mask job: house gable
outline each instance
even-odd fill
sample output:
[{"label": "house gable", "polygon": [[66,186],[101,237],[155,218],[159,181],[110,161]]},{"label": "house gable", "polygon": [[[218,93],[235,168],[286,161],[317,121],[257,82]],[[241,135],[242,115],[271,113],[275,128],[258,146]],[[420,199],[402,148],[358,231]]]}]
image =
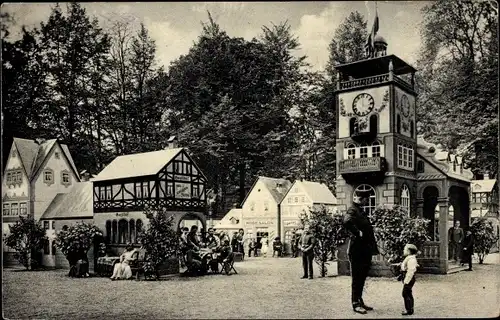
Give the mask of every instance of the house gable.
[{"label": "house gable", "polygon": [[248,194],[242,207],[243,216],[271,216],[277,213],[277,208],[278,204],[273,196],[264,183],[260,179],[256,181],[253,187]]},{"label": "house gable", "polygon": [[28,176],[24,167],[22,159],[18,149],[14,142],[11,147],[7,161],[2,179],[2,197],[3,201],[16,200],[27,200],[29,197],[29,181]]}]

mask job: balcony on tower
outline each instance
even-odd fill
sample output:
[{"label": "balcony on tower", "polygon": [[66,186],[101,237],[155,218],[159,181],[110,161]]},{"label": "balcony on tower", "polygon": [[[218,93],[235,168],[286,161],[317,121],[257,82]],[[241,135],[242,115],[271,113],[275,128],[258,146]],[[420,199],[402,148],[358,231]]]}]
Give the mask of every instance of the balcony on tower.
[{"label": "balcony on tower", "polygon": [[347,181],[361,181],[370,179],[372,182],[376,182],[378,180],[382,181],[384,177],[385,173],[387,169],[387,163],[385,157],[372,157],[368,158],[358,158],[341,160],[339,163],[339,172],[343,177]]},{"label": "balcony on tower", "polygon": [[414,75],[417,70],[395,55],[383,55],[336,66],[337,74],[337,91],[348,91],[363,88],[379,86],[382,84],[395,83],[411,92],[415,92],[415,86]]}]

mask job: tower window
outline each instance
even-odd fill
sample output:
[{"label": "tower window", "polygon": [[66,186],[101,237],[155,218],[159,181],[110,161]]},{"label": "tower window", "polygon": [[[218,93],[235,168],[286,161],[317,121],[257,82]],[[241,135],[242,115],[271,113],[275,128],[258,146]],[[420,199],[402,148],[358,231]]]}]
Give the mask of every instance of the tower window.
[{"label": "tower window", "polygon": [[360,158],[367,158],[368,156],[368,147],[366,146],[362,146],[360,149]]},{"label": "tower window", "polygon": [[414,136],[414,122],[412,121],[410,121],[410,130],[411,138],[415,137]]},{"label": "tower window", "polygon": [[397,133],[401,133],[401,118],[399,114],[397,116]]},{"label": "tower window", "polygon": [[402,145],[398,145],[398,167],[408,170],[413,170],[414,166],[413,160],[414,152],[412,147],[410,146]]},{"label": "tower window", "polygon": [[370,214],[375,210],[376,206],[376,196],[375,189],[371,186],[367,184],[360,184],[355,190],[353,195],[357,195],[358,192],[367,193],[369,197],[369,200],[368,205],[363,207],[364,210],[369,214]]},{"label": "tower window", "polygon": [[401,194],[401,206],[410,216],[410,191],[408,187],[404,184],[402,187]]},{"label": "tower window", "polygon": [[425,166],[423,161],[419,160],[417,163],[417,172],[419,173],[423,173],[425,169]]},{"label": "tower window", "polygon": [[349,144],[347,148],[347,158],[350,159],[355,159],[356,152],[356,148],[355,145],[351,144]]},{"label": "tower window", "polygon": [[381,153],[380,150],[380,143],[378,141],[374,141],[376,142],[373,142],[372,147],[372,157],[378,157],[382,156],[379,154]]}]

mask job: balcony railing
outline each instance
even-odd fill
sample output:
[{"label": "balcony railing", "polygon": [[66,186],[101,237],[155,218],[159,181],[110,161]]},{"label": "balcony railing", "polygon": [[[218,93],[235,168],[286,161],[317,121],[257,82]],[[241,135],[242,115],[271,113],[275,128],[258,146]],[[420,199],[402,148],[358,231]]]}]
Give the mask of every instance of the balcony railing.
[{"label": "balcony railing", "polygon": [[381,75],[380,75],[369,77],[342,82],[340,84],[340,89],[349,89],[351,88],[360,87],[373,84],[381,83],[389,81],[389,74],[383,74]]},{"label": "balcony railing", "polygon": [[[361,87],[368,85],[376,84],[388,82],[390,79],[389,73],[380,75],[363,78],[340,82],[340,86],[339,89],[342,90],[354,88]],[[401,78],[393,74],[392,80],[405,88],[412,90],[414,90],[413,86],[409,83]]]},{"label": "balcony railing", "polygon": [[366,158],[350,159],[342,160],[339,167],[340,171],[340,174],[358,173],[371,172],[380,172],[385,170],[385,158],[381,157],[374,157],[372,158]]},{"label": "balcony railing", "polygon": [[422,253],[420,257],[418,258],[427,259],[437,259],[440,257],[439,248],[439,242],[437,241],[429,241],[425,242],[422,248]]}]

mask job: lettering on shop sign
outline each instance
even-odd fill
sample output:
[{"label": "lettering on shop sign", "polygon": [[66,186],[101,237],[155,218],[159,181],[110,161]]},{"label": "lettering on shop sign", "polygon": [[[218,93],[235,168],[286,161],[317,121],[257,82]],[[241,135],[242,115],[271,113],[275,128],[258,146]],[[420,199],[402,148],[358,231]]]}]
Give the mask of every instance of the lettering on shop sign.
[{"label": "lettering on shop sign", "polygon": [[175,180],[180,181],[186,181],[190,182],[191,181],[191,177],[189,176],[179,175],[175,175],[174,178]]},{"label": "lettering on shop sign", "polygon": [[272,225],[275,223],[272,221],[246,221],[245,224],[248,225]]},{"label": "lettering on shop sign", "polygon": [[284,224],[286,226],[298,226],[299,224],[299,222],[297,221],[285,221]]},{"label": "lettering on shop sign", "polygon": [[129,213],[127,212],[119,212],[121,213],[116,213],[116,216],[119,217],[125,217],[129,215]]}]

